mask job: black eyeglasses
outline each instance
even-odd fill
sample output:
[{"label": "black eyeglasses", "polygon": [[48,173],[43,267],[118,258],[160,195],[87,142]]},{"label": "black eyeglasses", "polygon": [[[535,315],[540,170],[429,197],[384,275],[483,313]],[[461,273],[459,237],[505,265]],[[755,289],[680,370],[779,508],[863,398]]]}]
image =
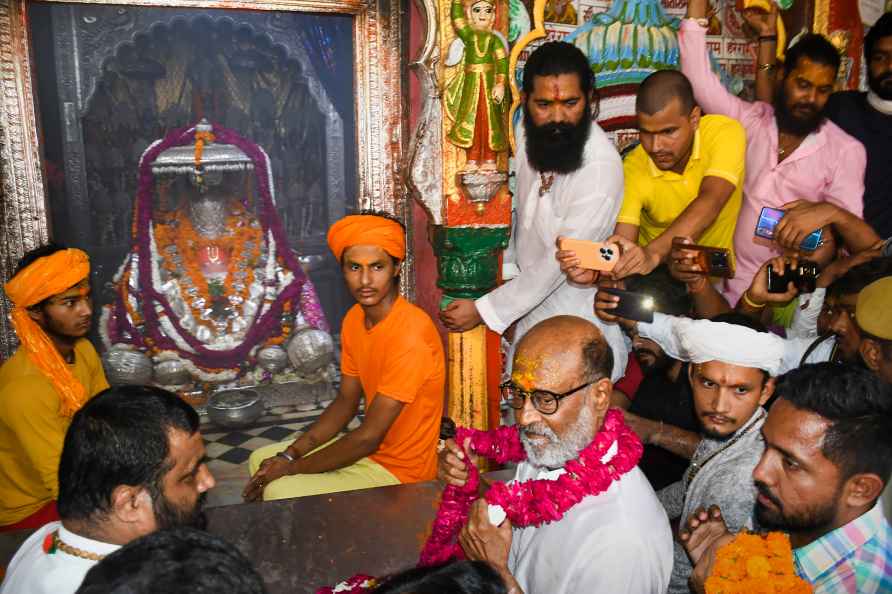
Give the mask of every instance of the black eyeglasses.
[{"label": "black eyeglasses", "polygon": [[564,393],[556,393],[546,390],[539,390],[529,391],[523,390],[514,385],[511,381],[506,382],[500,385],[500,389],[502,397],[510,407],[517,410],[523,408],[525,399],[529,397],[535,409],[542,414],[549,415],[554,414],[558,409],[560,400],[572,395],[591,385],[598,380],[594,380],[586,383]]}]

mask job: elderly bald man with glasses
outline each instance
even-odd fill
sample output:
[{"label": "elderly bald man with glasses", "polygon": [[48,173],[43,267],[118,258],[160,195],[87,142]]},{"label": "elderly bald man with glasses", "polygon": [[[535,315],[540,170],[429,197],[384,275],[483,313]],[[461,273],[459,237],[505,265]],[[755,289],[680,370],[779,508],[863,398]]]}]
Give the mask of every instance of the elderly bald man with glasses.
[{"label": "elderly bald man with glasses", "polygon": [[[483,501],[475,504],[460,538],[466,557],[490,561],[502,575],[512,594],[602,592],[635,594],[666,591],[672,564],[672,538],[668,518],[646,478],[636,465],[623,474],[609,464],[613,456],[623,456],[622,438],[618,438],[599,460],[613,480],[609,488],[587,495],[566,510],[560,520],[521,527],[513,526]],[[514,354],[511,380],[501,386],[503,399],[513,408],[526,459],[518,464],[513,482],[554,481],[567,473],[563,466],[580,458],[600,434],[611,436],[618,412],[609,410],[612,387],[610,377],[613,361],[612,352],[597,325],[574,316],[557,316],[538,323],[523,336]],[[438,478],[462,488],[469,477],[464,453],[453,440],[448,440],[439,456]],[[558,491],[552,500],[538,502],[543,505],[557,505],[563,494]]]}]

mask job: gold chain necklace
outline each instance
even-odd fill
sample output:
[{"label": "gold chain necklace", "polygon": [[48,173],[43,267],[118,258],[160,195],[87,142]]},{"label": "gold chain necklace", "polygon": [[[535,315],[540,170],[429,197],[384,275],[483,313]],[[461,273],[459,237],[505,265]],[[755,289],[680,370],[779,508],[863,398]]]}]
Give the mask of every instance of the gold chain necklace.
[{"label": "gold chain necklace", "polygon": [[733,438],[727,443],[711,454],[702,462],[698,463],[692,461],[686,477],[687,481],[685,492],[689,488],[693,480],[706,464],[718,455],[732,446],[743,437],[749,433],[766,414],[763,408],[757,419],[753,420]]},{"label": "gold chain necklace", "polygon": [[70,545],[61,540],[57,531],[52,533],[52,543],[48,553],[52,554],[58,549],[69,555],[93,561],[101,561],[107,555],[103,555],[86,551]]},{"label": "gold chain necklace", "polygon": [[787,144],[790,144],[789,148],[786,148],[781,145],[780,135],[778,138],[778,147],[777,151],[779,160],[782,160],[788,152],[793,152],[802,143],[802,139]]}]

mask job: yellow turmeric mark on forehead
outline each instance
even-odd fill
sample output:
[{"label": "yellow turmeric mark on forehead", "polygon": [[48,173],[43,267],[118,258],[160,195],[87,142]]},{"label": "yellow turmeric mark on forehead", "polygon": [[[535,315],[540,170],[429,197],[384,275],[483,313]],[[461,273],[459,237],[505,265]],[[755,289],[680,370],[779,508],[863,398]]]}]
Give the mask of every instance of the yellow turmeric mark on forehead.
[{"label": "yellow turmeric mark on forehead", "polygon": [[535,384],[540,362],[538,359],[528,359],[521,357],[515,357],[512,375],[512,382],[518,387],[523,390],[530,391]]}]

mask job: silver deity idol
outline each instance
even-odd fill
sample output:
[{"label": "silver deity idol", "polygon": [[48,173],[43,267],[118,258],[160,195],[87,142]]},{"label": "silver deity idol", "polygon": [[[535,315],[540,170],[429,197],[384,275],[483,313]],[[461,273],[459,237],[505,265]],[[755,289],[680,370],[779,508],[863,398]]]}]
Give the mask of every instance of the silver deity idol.
[{"label": "silver deity idol", "polygon": [[[150,148],[140,163],[141,186],[137,198],[137,212],[151,212],[149,217],[138,217],[134,246],[113,278],[119,298],[103,308],[99,329],[106,348],[128,344],[132,351],[110,353],[112,373],[124,381],[152,381],[153,363],[155,383],[184,392],[200,389],[205,391],[264,381],[317,383],[331,381],[325,374],[305,375],[328,365],[333,353],[330,335],[315,331],[293,342],[290,354],[278,343],[297,318],[310,320],[313,327],[327,327],[313,287],[290,246],[276,208],[271,162],[262,148],[234,131],[201,122],[193,128],[167,135],[165,149],[154,154]],[[298,360],[300,369],[290,365]]]}]

